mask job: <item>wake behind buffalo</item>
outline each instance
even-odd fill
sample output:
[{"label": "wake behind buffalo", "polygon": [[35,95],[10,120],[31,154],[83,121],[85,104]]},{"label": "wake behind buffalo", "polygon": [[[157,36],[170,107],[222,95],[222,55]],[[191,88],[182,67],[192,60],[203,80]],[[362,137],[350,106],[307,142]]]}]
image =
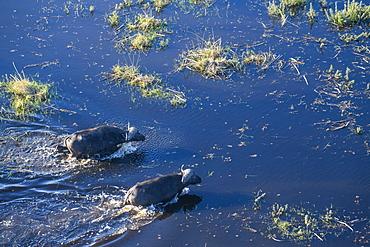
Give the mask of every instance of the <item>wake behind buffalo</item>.
[{"label": "wake behind buffalo", "polygon": [[[129,127],[125,129],[114,126],[105,125],[78,131],[66,137],[64,141],[64,146],[58,146],[58,152],[69,152],[70,156],[77,158],[93,157],[110,155],[119,150],[123,143],[143,141],[145,140],[145,136],[140,133],[135,127]],[[161,176],[138,183],[131,188],[127,193],[124,200],[124,204],[138,206],[147,206],[161,203],[165,203],[170,201],[181,193],[188,185],[201,183],[201,178],[191,169],[186,169],[184,170],[182,165],[181,172]]]}]

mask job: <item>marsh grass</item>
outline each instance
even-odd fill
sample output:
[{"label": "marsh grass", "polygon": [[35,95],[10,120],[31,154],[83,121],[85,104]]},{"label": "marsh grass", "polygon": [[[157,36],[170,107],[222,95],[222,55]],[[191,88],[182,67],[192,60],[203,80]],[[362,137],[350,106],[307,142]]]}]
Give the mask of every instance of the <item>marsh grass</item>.
[{"label": "marsh grass", "polygon": [[133,19],[128,17],[127,18],[124,25],[125,29],[123,34],[123,38],[117,38],[115,48],[119,50],[128,48],[132,50],[145,51],[151,50],[157,43],[160,49],[164,49],[168,44],[168,38],[165,37],[168,32],[168,24],[166,19],[161,19],[155,18],[152,14],[146,13],[142,14],[138,14],[133,17]]},{"label": "marsh grass", "polygon": [[130,37],[130,43],[129,45],[131,49],[136,50],[143,51],[147,51],[151,48],[153,47],[155,38],[156,37],[155,35],[151,35],[140,33],[136,33],[136,34]]},{"label": "marsh grass", "polygon": [[369,26],[370,22],[370,5],[365,5],[362,1],[358,2],[355,0],[348,0],[346,5],[344,3],[344,8],[341,10],[338,9],[338,2],[335,2],[335,8],[333,9],[331,8],[326,10],[325,13],[328,21],[339,29],[347,28],[351,28],[351,27],[364,25]]},{"label": "marsh grass", "polygon": [[288,17],[293,18],[295,18],[300,12],[302,10],[306,7],[307,1],[308,0],[281,0],[279,4],[274,0],[268,2],[267,10],[269,16],[274,18],[275,19],[279,19],[282,23],[282,25],[285,25],[286,21],[287,21]]},{"label": "marsh grass", "polygon": [[155,8],[156,12],[160,12],[161,11],[168,5],[172,3],[172,0],[151,0],[151,1]]},{"label": "marsh grass", "polygon": [[310,2],[310,7],[306,14],[307,17],[311,25],[312,28],[313,23],[317,20],[318,16],[318,12],[313,8],[313,4],[311,3]]},{"label": "marsh grass", "polygon": [[191,48],[179,55],[179,59],[177,61],[177,71],[188,70],[201,74],[204,78],[209,79],[220,79],[220,80],[229,78],[235,70],[241,70],[241,66],[238,58],[236,54],[230,47],[226,47],[222,46],[221,39],[217,39],[211,38],[207,40],[200,38],[197,45],[193,44],[193,48]]},{"label": "marsh grass", "polygon": [[113,66],[110,73],[104,73],[105,78],[102,80],[108,80],[116,86],[126,85],[133,89],[137,89],[140,93],[142,97],[147,98],[166,99],[174,107],[186,107],[186,102],[185,93],[164,86],[161,79],[157,76],[149,74],[144,74],[141,70],[139,66],[133,65],[125,65],[121,66],[118,64]]},{"label": "marsh grass", "polygon": [[161,33],[167,31],[167,21],[164,19],[158,19],[153,16],[153,15],[146,13],[142,14],[139,14],[135,15],[134,20],[132,23],[129,19],[127,23],[127,28],[131,31],[139,31],[149,33],[153,33],[151,32],[157,33]]},{"label": "marsh grass", "polygon": [[209,12],[210,7],[217,1],[215,0],[176,0],[176,5],[186,14],[191,13],[197,18],[206,16]]},{"label": "marsh grass", "polygon": [[22,70],[20,74],[17,70],[17,73],[13,75],[5,75],[5,80],[0,83],[1,89],[9,98],[10,103],[11,107],[14,111],[17,116],[23,119],[28,115],[33,115],[37,112],[43,110],[43,105],[47,104],[54,95],[52,92],[50,84],[46,84],[38,81],[33,80],[32,78],[26,77]]},{"label": "marsh grass", "polygon": [[361,32],[360,34],[344,33],[339,35],[339,39],[342,41],[346,42],[347,44],[353,42],[362,42],[370,37],[370,32]]},{"label": "marsh grass", "polygon": [[113,27],[118,26],[120,23],[120,17],[117,11],[116,10],[112,11],[107,17],[107,21],[108,20],[110,26]]}]

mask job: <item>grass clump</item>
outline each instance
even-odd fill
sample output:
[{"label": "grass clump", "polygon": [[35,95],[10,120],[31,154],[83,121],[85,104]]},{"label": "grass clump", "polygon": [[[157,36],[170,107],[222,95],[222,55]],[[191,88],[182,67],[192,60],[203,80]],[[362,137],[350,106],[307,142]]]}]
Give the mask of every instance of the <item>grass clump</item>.
[{"label": "grass clump", "polygon": [[298,15],[299,11],[306,7],[307,1],[308,0],[281,0],[279,4],[274,0],[268,2],[267,11],[268,11],[268,15],[276,19],[280,19],[283,24],[284,25],[287,20],[289,16],[293,18]]},{"label": "grass clump", "polygon": [[243,61],[246,66],[253,64],[260,68],[261,70],[265,70],[269,68],[273,63],[279,60],[282,56],[274,53],[270,51],[266,52],[260,52],[256,53],[251,50],[249,50],[243,54]]},{"label": "grass clump", "polygon": [[160,12],[161,11],[168,5],[172,3],[172,0],[151,0],[151,1],[153,4],[155,8],[156,12]]},{"label": "grass clump", "polygon": [[166,31],[167,31],[167,23],[165,19],[157,19],[153,16],[149,14],[145,13],[143,14],[139,14],[134,17],[134,21],[132,22],[129,21],[127,24],[127,28],[131,31],[139,31],[147,33],[162,33]]},{"label": "grass clump", "polygon": [[22,73],[17,73],[13,75],[5,75],[5,81],[0,82],[1,90],[6,93],[4,94],[9,96],[10,103],[11,107],[14,111],[17,116],[23,119],[28,115],[34,115],[38,111],[42,110],[42,105],[43,105],[49,102],[53,95],[51,89],[51,85],[36,81],[31,78],[25,76],[22,70]]},{"label": "grass clump", "polygon": [[127,19],[125,26],[124,38],[118,38],[116,42],[116,49],[124,49],[128,47],[133,50],[146,51],[150,50],[155,44],[158,39],[159,49],[164,49],[168,44],[168,39],[166,39],[165,33],[168,33],[167,27],[168,25],[166,19],[158,19],[147,13],[135,15],[134,20]]},{"label": "grass clump", "polygon": [[177,62],[178,66],[177,70],[180,71],[187,69],[193,72],[201,74],[204,78],[209,79],[226,79],[230,77],[233,70],[240,70],[239,61],[235,53],[231,48],[222,46],[221,38],[217,40],[211,39],[207,40],[201,39],[199,44],[181,54]]},{"label": "grass clump", "polygon": [[348,0],[346,5],[344,3],[344,8],[341,10],[338,9],[337,2],[335,2],[335,9],[329,9],[325,11],[326,16],[329,22],[330,23],[338,27],[338,29],[349,28],[359,25],[365,24],[363,25],[369,26],[370,22],[370,6],[362,3],[362,1],[358,2],[355,0],[351,0],[353,1]]},{"label": "grass clump", "polygon": [[120,16],[119,16],[117,11],[115,10],[109,14],[107,18],[108,21],[110,26],[113,27],[118,26],[120,22]]},{"label": "grass clump", "polygon": [[105,76],[104,80],[109,80],[117,86],[119,86],[123,83],[131,88],[137,89],[140,93],[142,97],[146,98],[167,99],[173,107],[186,107],[186,99],[184,93],[175,90],[168,87],[163,86],[162,81],[160,78],[154,75],[146,74],[142,73],[139,66],[131,65],[127,65],[121,66],[118,64],[113,66],[110,73],[105,73],[104,76]]},{"label": "grass clump", "polygon": [[155,38],[155,36],[151,35],[151,36],[143,34],[144,33],[138,33],[132,36],[131,35],[130,44],[130,48],[134,50],[147,51],[151,48],[153,47],[153,43]]}]

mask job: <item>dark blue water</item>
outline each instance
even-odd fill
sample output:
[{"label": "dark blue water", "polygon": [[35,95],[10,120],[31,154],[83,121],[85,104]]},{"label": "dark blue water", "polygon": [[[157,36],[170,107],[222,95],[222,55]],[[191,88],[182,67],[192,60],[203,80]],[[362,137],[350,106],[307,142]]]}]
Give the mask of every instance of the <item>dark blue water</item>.
[{"label": "dark blue water", "polygon": [[[51,101],[54,108],[68,111],[54,110],[52,114],[38,115],[28,123],[5,115],[1,122],[0,202],[1,222],[0,246],[75,246],[88,245],[125,246],[294,246],[292,242],[279,243],[259,234],[268,230],[262,219],[274,203],[302,206],[309,210],[321,212],[332,205],[338,210],[338,217],[343,221],[360,220],[350,225],[354,231],[342,226],[342,234],[338,237],[328,234],[324,243],[317,239],[312,240],[312,246],[360,246],[368,243],[370,193],[369,164],[369,95],[367,91],[368,64],[352,51],[352,47],[338,40],[338,32],[330,29],[322,13],[311,30],[305,18],[292,20],[284,27],[268,18],[264,4],[240,1],[217,1],[208,11],[206,16],[196,18],[193,12],[185,13],[175,4],[168,7],[156,17],[169,19],[174,31],[168,35],[170,39],[169,47],[162,51],[116,53],[112,40],[114,36],[103,16],[111,12],[115,3],[106,1],[90,1],[80,2],[86,9],[92,4],[97,8],[92,16],[85,8],[84,12],[65,14],[63,2],[32,1],[2,2],[0,19],[1,53],[0,71],[2,75],[15,73],[12,63],[20,70],[42,81],[54,83],[60,97]],[[300,59],[300,76],[293,66],[287,65],[281,72],[272,68],[262,71],[250,65],[244,73],[236,72],[229,81],[208,80],[187,71],[173,73],[177,57],[197,39],[197,35],[206,39],[212,35],[241,54],[249,44],[257,51],[272,51],[288,62],[290,58]],[[148,139],[138,146],[136,152],[117,159],[100,161],[88,160],[60,159],[53,148],[68,134],[78,130],[103,124],[125,126],[128,122],[138,128]],[[122,210],[122,200],[127,189],[139,181],[178,171],[182,164],[193,169],[203,180],[200,186],[190,187],[190,194],[166,211],[151,210],[139,213],[133,209]],[[128,88],[108,86],[100,74],[109,71],[117,62],[130,64],[132,58],[150,72],[160,73],[164,82],[185,92],[188,99],[186,108],[173,109],[167,102],[133,96]],[[314,90],[325,84],[318,71],[326,71],[331,64],[344,73],[347,66],[352,70],[350,77],[355,80],[355,93],[338,99],[322,96],[329,105],[312,104],[320,96]],[[353,118],[351,127],[362,126],[364,135],[356,135],[348,128],[336,131],[326,131],[330,126],[321,123],[346,119]],[[345,111],[353,113],[342,118],[340,109],[334,105],[349,99],[355,107]],[[253,200],[259,191],[267,193],[260,211],[253,211]],[[322,49],[309,37],[326,38],[330,41]],[[46,61],[58,63],[45,67],[27,65],[40,64]],[[4,108],[7,101],[4,97],[1,101]],[[143,11],[132,8],[134,13]]]}]

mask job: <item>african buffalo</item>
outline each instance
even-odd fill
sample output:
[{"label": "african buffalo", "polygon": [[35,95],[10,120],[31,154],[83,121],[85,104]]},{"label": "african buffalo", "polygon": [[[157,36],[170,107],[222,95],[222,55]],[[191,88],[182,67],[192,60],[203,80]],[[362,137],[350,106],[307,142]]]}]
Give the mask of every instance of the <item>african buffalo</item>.
[{"label": "african buffalo", "polygon": [[134,141],[144,141],[145,137],[137,131],[134,127],[130,127],[129,126],[127,130],[114,126],[105,125],[92,128],[78,131],[66,137],[64,141],[64,145],[69,151],[73,157],[79,158],[84,155],[109,155],[113,153],[119,149],[123,143]]},{"label": "african buffalo", "polygon": [[162,176],[144,181],[138,183],[131,188],[127,193],[125,197],[124,204],[128,205],[132,205],[139,206],[139,205],[146,206],[163,202],[167,202],[173,199],[177,194],[181,193],[184,188],[191,184],[196,184],[201,183],[201,178],[195,174],[192,169],[185,169],[184,171],[182,166],[181,168],[181,172]]}]

